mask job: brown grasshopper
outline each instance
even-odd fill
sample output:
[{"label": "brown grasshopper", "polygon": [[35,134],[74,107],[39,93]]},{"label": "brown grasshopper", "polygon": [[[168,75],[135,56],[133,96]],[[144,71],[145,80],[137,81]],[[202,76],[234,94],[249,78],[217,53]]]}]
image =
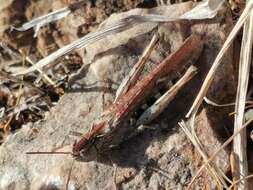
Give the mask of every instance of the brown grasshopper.
[{"label": "brown grasshopper", "polygon": [[[120,95],[116,100],[106,111],[102,113],[99,119],[93,123],[91,130],[83,135],[81,139],[73,144],[72,148],[72,152],[27,152],[27,154],[70,154],[76,158],[76,159],[87,160],[93,159],[96,153],[102,153],[109,149],[118,145],[122,142],[143,130],[143,128],[138,126],[142,124],[137,120],[138,125],[129,125],[125,122],[147,97],[151,94],[153,89],[156,85],[158,80],[164,77],[172,76],[184,68],[187,64],[195,61],[200,55],[203,48],[203,42],[200,36],[196,34],[193,34],[187,38],[179,49],[165,58],[165,59],[141,80],[134,85],[130,86],[129,90]],[[186,75],[185,81],[180,83],[181,88],[192,76],[186,72],[185,77]],[[173,89],[173,97],[168,98],[172,100],[178,89],[177,84],[176,83]],[[143,125],[147,123],[143,121]],[[160,106],[164,108],[164,105]]]},{"label": "brown grasshopper", "polygon": [[[73,144],[72,152],[27,152],[27,154],[71,154],[75,159],[88,160],[94,159],[97,153],[101,153],[117,145],[136,134],[144,129],[139,127],[141,123],[137,121],[138,125],[129,125],[125,122],[138,108],[145,98],[146,98],[150,95],[158,80],[166,76],[166,78],[183,69],[187,64],[187,63],[195,61],[200,55],[203,48],[203,43],[200,36],[196,34],[193,34],[187,38],[179,49],[167,57],[147,75],[142,80],[138,81],[135,85],[131,85],[129,89],[116,99],[114,103],[108,108],[92,126],[92,128],[89,132],[84,134],[81,139]],[[164,94],[170,94],[170,96],[164,99],[159,98],[163,103],[173,99],[178,90],[192,78],[194,70],[190,67],[179,81],[168,91]],[[66,185],[66,189],[68,189],[73,163],[69,172]],[[165,104],[162,104],[160,112],[164,109]],[[148,121],[147,120],[143,120],[144,124]],[[155,106],[160,106],[156,101],[157,105]],[[156,112],[153,117],[157,115]]]},{"label": "brown grasshopper", "polygon": [[135,131],[137,130],[137,127],[128,125],[125,122],[138,107],[143,101],[146,97],[150,95],[158,80],[159,79],[166,76],[169,76],[181,70],[190,62],[197,59],[201,52],[203,47],[203,43],[200,36],[196,34],[192,34],[191,36],[186,39],[181,47],[176,51],[168,56],[157,66],[147,75],[141,80],[139,81],[126,92],[117,99],[100,117],[92,126],[92,128],[89,132],[85,133],[79,141],[75,142],[72,148],[72,155],[76,158],[84,158],[89,157],[90,152],[92,147],[96,147],[96,151],[103,152],[119,144],[125,140],[127,136],[131,135]]}]

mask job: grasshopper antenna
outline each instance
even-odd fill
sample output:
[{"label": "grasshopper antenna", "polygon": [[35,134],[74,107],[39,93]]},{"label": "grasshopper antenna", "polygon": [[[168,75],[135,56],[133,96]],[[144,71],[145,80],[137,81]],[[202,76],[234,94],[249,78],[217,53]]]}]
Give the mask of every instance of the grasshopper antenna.
[{"label": "grasshopper antenna", "polygon": [[38,154],[68,154],[72,155],[72,152],[42,152],[36,151],[38,152],[27,152],[25,153],[31,155]]},{"label": "grasshopper antenna", "polygon": [[69,151],[56,151],[58,150],[64,147],[65,146],[60,146],[56,148],[55,147],[52,151],[48,152],[50,151],[34,151],[26,152],[26,154],[33,155],[38,154],[42,155],[43,154],[68,154],[72,155],[73,153]]}]

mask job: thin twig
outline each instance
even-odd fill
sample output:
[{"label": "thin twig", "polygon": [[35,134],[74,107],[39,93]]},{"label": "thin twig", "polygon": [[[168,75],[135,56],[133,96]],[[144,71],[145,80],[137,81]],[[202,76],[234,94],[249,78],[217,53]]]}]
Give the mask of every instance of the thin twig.
[{"label": "thin twig", "polygon": [[212,155],[200,168],[196,173],[194,177],[192,179],[190,183],[187,188],[188,190],[192,188],[191,187],[197,178],[203,170],[210,162],[214,160],[214,159],[218,154],[221,150],[222,150],[231,142],[232,142],[234,137],[242,131],[240,130],[242,130],[249,126],[249,124],[253,122],[253,117],[247,121],[240,129],[235,132],[234,133],[231,137],[227,139],[219,149],[215,151]]},{"label": "thin twig", "polygon": [[[183,121],[182,120],[179,124],[179,125],[185,133],[189,139],[190,139],[192,143],[204,160],[205,163],[207,163],[208,159],[208,157],[201,144],[197,138],[195,138],[195,135],[193,135],[187,126],[187,124]],[[216,167],[214,163],[208,163],[206,166],[207,171],[208,171],[213,178],[214,178],[217,183],[218,186],[220,186],[222,185],[226,187],[226,182],[223,180],[223,176],[225,176],[221,173],[223,173],[220,169]]]},{"label": "thin twig", "polygon": [[249,175],[238,180],[233,182],[233,183],[229,188],[228,190],[232,190],[234,188],[236,188],[234,187],[242,181],[242,180],[246,180],[252,178],[253,178],[253,174],[252,174],[250,175]]},{"label": "thin twig", "polygon": [[68,190],[69,189],[69,185],[71,177],[71,175],[74,165],[75,161],[73,158],[73,160],[70,167],[68,174],[66,183],[65,190]]},{"label": "thin twig", "polygon": [[[37,70],[45,79],[46,80],[50,83],[48,84],[50,84],[55,87],[56,87],[56,83],[51,79],[47,76],[47,74],[43,72],[39,67]],[[27,55],[26,57],[26,61],[30,63],[32,65],[34,65],[34,63]]]},{"label": "thin twig", "polygon": [[[234,152],[232,151],[230,155],[230,163],[231,169],[232,179],[233,181],[237,181],[236,176],[239,176],[234,174],[237,173],[238,173],[239,170],[237,162],[238,162],[238,161],[237,157],[236,157]],[[233,183],[234,182],[230,183],[233,184]]]},{"label": "thin twig", "polygon": [[117,169],[117,164],[113,164],[113,184],[114,190],[115,190],[119,189],[117,187],[117,171],[118,167]]},{"label": "thin twig", "polygon": [[[245,110],[249,109],[253,107],[253,104],[251,102],[249,105],[245,106]],[[234,111],[230,113],[229,112],[229,116],[231,116],[235,115],[236,112]],[[246,103],[247,105],[247,102]]]},{"label": "thin twig", "polygon": [[[22,75],[19,86],[18,96],[16,100],[15,107],[20,103],[21,98],[23,94],[24,78]],[[10,124],[14,117],[14,115],[10,116],[8,120],[3,129],[4,131],[4,140],[6,140],[8,134],[10,129]],[[26,55],[22,54],[22,63],[23,67],[25,63],[25,56]]]},{"label": "thin twig", "polygon": [[[204,97],[204,101],[209,105],[211,105],[217,107],[226,107],[235,106],[236,103],[235,102],[223,104],[219,104],[213,101],[206,97]],[[244,103],[252,105],[253,103],[253,101],[247,101]]]},{"label": "thin twig", "polygon": [[[39,67],[37,70],[45,79],[46,80],[50,83],[48,84],[50,84],[55,87],[56,87],[56,85],[54,81],[51,81],[53,80],[49,78],[46,73],[44,73]],[[32,65],[34,65],[34,63],[30,58],[30,56],[29,58],[26,54],[25,56],[25,60]],[[21,54],[22,56],[24,53],[20,48],[19,50],[19,51]]]}]

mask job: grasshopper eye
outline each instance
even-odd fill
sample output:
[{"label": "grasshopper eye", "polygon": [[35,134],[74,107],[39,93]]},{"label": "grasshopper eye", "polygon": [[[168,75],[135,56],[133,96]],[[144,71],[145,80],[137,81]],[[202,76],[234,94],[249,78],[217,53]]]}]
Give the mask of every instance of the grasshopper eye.
[{"label": "grasshopper eye", "polygon": [[79,153],[80,157],[85,158],[87,155],[89,151],[90,147],[82,149]]}]

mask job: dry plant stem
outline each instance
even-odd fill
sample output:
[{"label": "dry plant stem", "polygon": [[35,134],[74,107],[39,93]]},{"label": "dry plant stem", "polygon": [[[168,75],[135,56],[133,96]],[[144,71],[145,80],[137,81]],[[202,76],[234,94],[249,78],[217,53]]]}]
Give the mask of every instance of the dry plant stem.
[{"label": "dry plant stem", "polygon": [[162,96],[150,107],[144,112],[138,120],[137,122],[137,126],[142,125],[140,124],[144,125],[147,124],[157,117],[168,105],[175,97],[176,95],[183,87],[185,85],[195,76],[197,72],[197,68],[194,66],[190,66],[182,78],[174,85]]},{"label": "dry plant stem", "polygon": [[253,122],[253,117],[247,121],[240,129],[235,132],[234,133],[231,137],[227,139],[219,149],[213,153],[211,157],[207,160],[208,161],[204,163],[196,173],[194,177],[192,179],[187,189],[189,190],[197,178],[201,173],[206,166],[211,162],[214,160],[214,159],[222,149],[224,149],[229,143],[233,141],[234,137],[239,134],[242,130],[249,126],[249,124]]},{"label": "dry plant stem", "polygon": [[[239,171],[238,164],[235,164],[239,161],[235,159],[237,159],[238,158],[234,155],[236,154],[232,151],[230,155],[230,164],[231,168],[232,178],[233,181],[237,181],[238,180],[234,177],[237,175],[234,175],[234,173]],[[230,183],[233,184],[233,183],[234,182]]]},{"label": "dry plant stem", "polygon": [[[235,106],[236,103],[230,103],[222,104],[218,104],[211,100],[206,97],[204,97],[204,101],[209,105],[211,105],[217,107],[226,107]],[[253,103],[252,101],[247,101],[244,103],[252,105]],[[247,108],[246,106],[245,108]]]},{"label": "dry plant stem", "polygon": [[8,136],[10,129],[10,124],[14,116],[11,116],[3,127],[3,131],[4,133],[3,138],[3,142],[5,142]]},{"label": "dry plant stem", "polygon": [[[241,128],[241,127],[245,121],[244,116],[245,107],[249,78],[251,62],[252,51],[253,37],[253,11],[251,11],[250,15],[244,25],[244,29],[241,50],[239,68],[239,75],[237,91],[236,103],[235,108],[235,112],[234,131],[236,131]],[[247,139],[246,130],[242,130],[241,133],[235,136],[233,143],[233,149],[236,158],[235,161],[236,166],[239,170],[233,174],[234,179],[238,180],[248,175],[247,150],[246,152]],[[241,180],[238,186],[238,190],[248,190],[248,184],[246,180]]]},{"label": "dry plant stem", "polygon": [[[10,128],[10,124],[14,117],[14,115],[12,116],[10,116],[8,120],[3,129],[4,131],[4,141],[5,141],[8,135]],[[20,102],[21,97],[23,94],[23,84],[24,86],[23,78],[24,78],[22,75],[21,80],[19,86],[19,91],[17,99],[15,105],[16,107]],[[25,63],[25,56],[26,55],[22,54],[22,63],[23,67]]]},{"label": "dry plant stem", "polygon": [[234,182],[233,183],[228,189],[228,190],[235,189],[237,184],[241,182],[241,180],[245,180],[253,178],[253,174],[252,174],[250,175],[249,175]]},{"label": "dry plant stem", "polygon": [[[194,146],[197,150],[204,160],[205,163],[207,163],[208,157],[199,141],[198,140],[195,136],[195,135],[191,133],[191,132],[184,121],[183,121],[179,123],[180,126],[187,136],[191,141]],[[222,185],[226,187],[226,183],[223,178],[224,177],[223,172],[212,163],[208,163],[206,166],[207,171],[209,172],[211,176],[215,179],[216,182],[218,187],[222,186]]]},{"label": "dry plant stem", "polygon": [[[38,67],[37,71],[44,77],[47,82],[48,80],[48,83],[55,87],[56,87],[56,83],[53,81],[51,81],[53,80],[49,78],[46,73],[45,73],[40,69]],[[27,56],[26,57],[26,61],[28,62],[32,65],[34,65],[33,61]]]},{"label": "dry plant stem", "polygon": [[214,78],[215,73],[220,65],[223,56],[230,46],[233,41],[233,40],[246,20],[249,14],[252,9],[253,2],[251,1],[250,1],[245,8],[245,9],[232,30],[224,44],[217,56],[211,68],[208,73],[200,90],[192,106],[186,116],[188,118],[195,113],[197,113],[199,107],[207,93],[208,90]]},{"label": "dry plant stem", "polygon": [[35,30],[34,37],[36,37],[40,28],[45,25],[58,20],[62,19],[68,15],[72,12],[81,7],[81,5],[85,3],[85,0],[72,4],[67,7],[54,11],[42,16],[35,18],[28,22],[23,24],[22,26],[17,28],[13,27],[12,28],[18,31],[25,31],[31,28],[35,28],[33,29]]},{"label": "dry plant stem", "polygon": [[[251,102],[250,105],[245,106],[245,110],[249,109],[253,107],[253,104]],[[235,112],[231,112],[230,114],[229,112],[229,116],[231,116],[235,115]],[[247,102],[246,103],[247,105]]]},{"label": "dry plant stem", "polygon": [[[42,75],[45,79],[46,80],[50,83],[48,84],[50,84],[55,87],[56,85],[42,70],[38,68],[37,70],[41,75],[42,73]],[[19,53],[24,56],[26,61],[32,65],[34,65],[33,61],[29,58],[31,57],[26,56],[22,49],[19,49]]]},{"label": "dry plant stem", "polygon": [[115,190],[119,189],[117,187],[117,172],[118,168],[116,164],[113,164],[113,171],[114,169],[113,174],[113,186]]},{"label": "dry plant stem", "polygon": [[74,161],[76,160],[73,160],[71,164],[70,169],[68,173],[66,184],[65,189],[66,190],[70,189],[69,188],[69,184],[71,176],[72,171],[74,166]]},{"label": "dry plant stem", "polygon": [[233,106],[236,104],[234,103],[220,104],[218,104],[212,101],[206,97],[204,97],[204,101],[209,105],[216,107],[226,107]]},{"label": "dry plant stem", "polygon": [[199,35],[192,34],[191,36],[187,38],[181,47],[175,52],[170,55],[164,60],[150,73],[141,80],[132,88],[125,94],[118,99],[104,114],[104,115],[109,117],[109,119],[106,119],[95,125],[91,132],[86,133],[80,141],[74,144],[73,149],[73,155],[79,155],[80,151],[95,137],[102,133],[103,131],[108,130],[109,121],[114,121],[110,124],[110,128],[114,128],[118,126],[119,123],[125,120],[152,91],[158,79],[167,75],[174,73],[185,66],[185,64],[195,56],[199,56],[201,52],[203,47],[203,43]]},{"label": "dry plant stem", "polygon": [[119,97],[126,93],[136,82],[138,80],[139,76],[143,69],[151,53],[156,46],[159,40],[159,37],[157,33],[156,33],[151,40],[150,44],[147,46],[143,53],[138,61],[131,70],[129,74],[123,80],[118,89],[116,93],[115,102],[117,101]]}]

